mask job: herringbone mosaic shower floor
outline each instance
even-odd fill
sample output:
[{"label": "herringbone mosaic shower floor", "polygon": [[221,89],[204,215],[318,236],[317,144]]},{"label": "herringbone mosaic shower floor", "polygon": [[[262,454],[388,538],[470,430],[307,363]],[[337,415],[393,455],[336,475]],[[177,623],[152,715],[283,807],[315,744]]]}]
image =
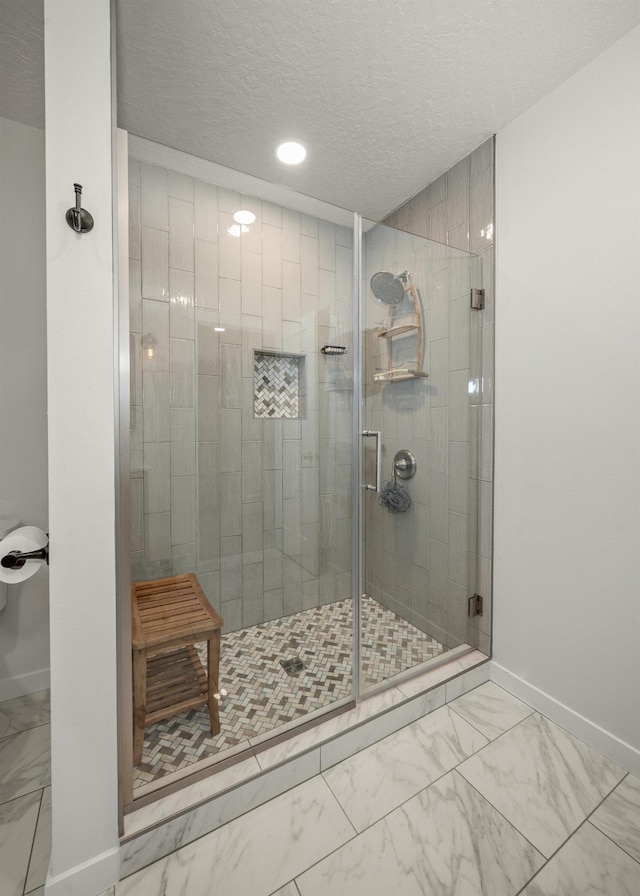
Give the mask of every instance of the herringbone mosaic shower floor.
[{"label": "herringbone mosaic shower floor", "polygon": [[[350,695],[351,691],[352,601],[348,599],[222,636],[219,686],[229,693],[220,705],[221,732],[212,736],[207,710],[203,708],[180,714],[146,728],[142,763],[134,769],[134,791],[203,759],[217,757],[263,734]],[[441,644],[370,598],[364,598],[362,604],[363,675],[366,687],[375,684],[443,653],[445,649]],[[308,667],[295,678],[287,674],[279,662],[295,656],[301,658]],[[204,645],[200,657],[206,662]]]}]

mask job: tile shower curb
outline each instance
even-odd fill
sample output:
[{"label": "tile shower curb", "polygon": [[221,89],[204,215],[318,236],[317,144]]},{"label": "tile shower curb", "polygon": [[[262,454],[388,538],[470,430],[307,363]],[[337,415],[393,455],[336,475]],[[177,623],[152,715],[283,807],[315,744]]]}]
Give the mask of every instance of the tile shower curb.
[{"label": "tile shower curb", "polygon": [[[305,781],[337,763],[484,683],[490,679],[490,659],[479,651],[473,650],[372,696],[355,707],[281,743],[257,753],[232,766],[126,815],[120,849],[120,880]],[[369,715],[371,707],[380,705]]]}]

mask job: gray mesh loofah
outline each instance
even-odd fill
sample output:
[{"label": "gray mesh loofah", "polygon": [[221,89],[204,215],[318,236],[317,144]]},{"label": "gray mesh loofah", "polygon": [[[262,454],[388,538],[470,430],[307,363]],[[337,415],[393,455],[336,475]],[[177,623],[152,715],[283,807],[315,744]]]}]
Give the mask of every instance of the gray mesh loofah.
[{"label": "gray mesh loofah", "polygon": [[388,480],[383,483],[382,489],[378,497],[378,503],[391,513],[407,512],[411,504],[411,497],[402,486],[397,485],[394,481]]}]

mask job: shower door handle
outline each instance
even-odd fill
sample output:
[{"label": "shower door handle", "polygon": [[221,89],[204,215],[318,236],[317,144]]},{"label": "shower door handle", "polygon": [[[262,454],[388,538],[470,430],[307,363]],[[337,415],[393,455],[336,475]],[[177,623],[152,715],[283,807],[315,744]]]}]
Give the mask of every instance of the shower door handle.
[{"label": "shower door handle", "polygon": [[364,486],[365,490],[371,490],[379,493],[382,488],[382,436],[381,431],[375,431],[365,430],[361,433],[363,437],[372,437],[376,439],[376,481],[375,485],[366,483]]}]

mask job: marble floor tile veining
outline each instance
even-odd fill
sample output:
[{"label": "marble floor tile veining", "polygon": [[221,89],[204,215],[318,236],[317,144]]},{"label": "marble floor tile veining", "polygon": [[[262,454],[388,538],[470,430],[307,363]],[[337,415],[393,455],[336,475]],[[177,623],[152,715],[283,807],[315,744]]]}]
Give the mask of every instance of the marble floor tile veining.
[{"label": "marble floor tile veining", "polygon": [[50,725],[42,725],[5,738],[0,739],[0,803],[44,787],[50,783]]},{"label": "marble floor tile veining", "polygon": [[322,778],[317,776],[165,858],[121,881],[116,888],[116,896],[156,896],[174,894],[193,896],[210,896],[217,893],[226,896],[268,896],[351,838],[356,834],[340,806]]},{"label": "marble floor tile veining", "polygon": [[547,858],[559,848],[626,774],[622,768],[538,713],[533,713],[459,766],[460,773],[502,813]]},{"label": "marble floor tile veining", "polygon": [[[377,742],[371,746],[325,771],[323,775],[357,830],[361,831],[413,796],[485,745],[488,740],[461,718],[445,706]],[[394,757],[393,775],[388,773],[389,755]]]},{"label": "marble floor tile veining", "polygon": [[4,896],[22,896],[27,875],[32,841],[41,799],[41,791],[37,791],[0,804],[0,893]]},{"label": "marble floor tile veining", "polygon": [[640,892],[640,865],[587,821],[552,858],[524,890],[521,896],[638,896]]},{"label": "marble floor tile veining", "polygon": [[629,774],[591,816],[590,821],[603,833],[640,863],[640,779]]},{"label": "marble floor tile veining", "polygon": [[494,683],[490,681],[451,702],[451,708],[491,741],[520,722],[528,716],[533,713],[533,709],[508,693]]},{"label": "marble floor tile veining", "polygon": [[0,703],[0,739],[35,727],[50,723],[50,705],[49,690],[43,690],[18,697]]},{"label": "marble floor tile veining", "polygon": [[456,771],[449,773],[299,877],[296,882],[302,896],[328,896],[333,893],[351,896],[453,896],[476,896],[514,896],[545,861],[543,857],[474,789]]}]

